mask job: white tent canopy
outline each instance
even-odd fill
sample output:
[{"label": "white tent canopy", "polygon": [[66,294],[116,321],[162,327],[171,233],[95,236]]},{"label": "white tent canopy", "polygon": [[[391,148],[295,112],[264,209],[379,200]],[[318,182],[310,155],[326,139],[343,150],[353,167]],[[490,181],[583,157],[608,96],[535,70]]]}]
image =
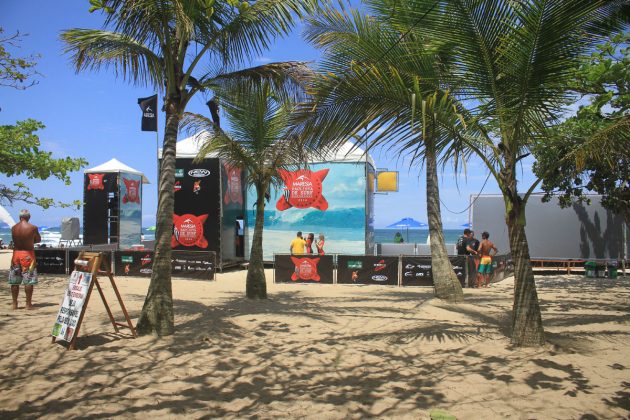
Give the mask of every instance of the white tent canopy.
[{"label": "white tent canopy", "polygon": [[149,182],[145,175],[141,172],[126,165],[118,160],[114,158],[107,162],[90,169],[85,170],[84,173],[116,173],[121,172],[134,174],[142,176],[143,184],[148,184]]},{"label": "white tent canopy", "polygon": [[[319,156],[311,161],[311,163],[326,162],[345,162],[354,163],[366,161],[366,154],[363,148],[355,146],[352,142],[347,141],[334,153],[329,153],[323,156]],[[177,142],[176,149],[176,158],[195,158],[199,152],[204,141],[204,132],[188,137]],[[376,168],[375,162],[370,155],[367,155],[367,161],[372,167]],[[162,157],[162,149],[158,149],[158,157]],[[217,157],[217,154],[211,153],[207,157]]]}]

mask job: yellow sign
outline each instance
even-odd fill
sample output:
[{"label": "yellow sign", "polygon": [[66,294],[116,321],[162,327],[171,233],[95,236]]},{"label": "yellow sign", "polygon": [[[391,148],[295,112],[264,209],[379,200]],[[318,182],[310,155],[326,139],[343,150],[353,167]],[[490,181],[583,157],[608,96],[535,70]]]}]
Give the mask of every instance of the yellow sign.
[{"label": "yellow sign", "polygon": [[383,171],[377,173],[377,186],[376,188],[377,192],[398,192],[398,171]]}]

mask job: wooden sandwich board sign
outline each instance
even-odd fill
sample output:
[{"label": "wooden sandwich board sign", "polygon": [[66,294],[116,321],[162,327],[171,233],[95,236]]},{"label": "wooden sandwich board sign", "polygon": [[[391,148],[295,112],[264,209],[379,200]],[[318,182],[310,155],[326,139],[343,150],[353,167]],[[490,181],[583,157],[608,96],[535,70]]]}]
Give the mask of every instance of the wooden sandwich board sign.
[{"label": "wooden sandwich board sign", "polygon": [[[52,343],[61,340],[69,343],[68,349],[75,349],[78,335],[89,301],[94,286],[95,284],[105,306],[107,313],[115,331],[119,332],[119,327],[129,328],[133,337],[137,337],[136,331],[128,314],[116,285],[105,253],[91,252],[81,252],[74,262],[74,269],[70,276],[67,288],[56,320],[52,332]],[[114,318],[98,280],[99,275],[107,276],[115,293],[125,318],[126,324],[116,322]]]}]

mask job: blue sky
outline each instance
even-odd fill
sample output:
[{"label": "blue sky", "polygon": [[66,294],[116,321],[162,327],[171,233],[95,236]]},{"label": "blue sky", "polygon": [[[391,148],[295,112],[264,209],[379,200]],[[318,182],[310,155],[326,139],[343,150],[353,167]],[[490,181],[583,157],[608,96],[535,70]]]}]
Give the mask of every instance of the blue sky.
[{"label": "blue sky", "polygon": [[[101,28],[103,18],[99,13],[89,14],[89,1],[53,2],[42,0],[2,0],[0,7],[0,24],[7,35],[17,32],[27,34],[19,50],[10,49],[14,56],[41,54],[37,68],[41,76],[37,85],[23,91],[0,87],[0,124],[12,124],[19,120],[33,118],[43,122],[47,127],[38,133],[44,150],[52,151],[56,157],[85,157],[91,167],[104,163],[114,157],[126,164],[145,173],[152,184],[144,186],[143,226],[154,225],[157,197],[156,133],[140,131],[140,110],[136,99],[154,94],[152,88],[134,86],[116,78],[112,71],[86,72],[75,74],[66,55],[62,53],[63,46],[59,39],[60,30],[75,28]],[[406,216],[426,222],[426,200],[423,168],[409,168],[404,165],[405,159],[391,153],[376,150],[373,154],[377,167],[400,171],[400,192],[375,196],[376,228],[383,227]],[[456,177],[448,167],[441,176],[442,215],[445,228],[459,228],[469,217],[467,208],[471,196],[480,193],[488,173],[477,159],[467,162],[467,174]],[[273,48],[254,61],[252,66],[274,61],[303,60],[316,62],[320,53],[302,40],[300,24],[288,38],[277,40]],[[0,183],[25,182],[35,194],[70,202],[82,198],[82,171],[72,174],[72,185],[68,186],[55,180],[37,181],[16,177],[9,179],[0,175]],[[82,218],[82,210],[52,208],[45,210],[29,205],[35,225],[58,226],[62,217],[75,215]],[[187,110],[207,114],[206,99],[200,95],[191,100]],[[522,169],[525,183],[531,184],[531,163],[526,163]],[[490,178],[482,193],[499,193],[496,183]],[[161,144],[163,134],[164,114],[159,114],[159,140]],[[6,208],[15,219],[22,204]]]}]

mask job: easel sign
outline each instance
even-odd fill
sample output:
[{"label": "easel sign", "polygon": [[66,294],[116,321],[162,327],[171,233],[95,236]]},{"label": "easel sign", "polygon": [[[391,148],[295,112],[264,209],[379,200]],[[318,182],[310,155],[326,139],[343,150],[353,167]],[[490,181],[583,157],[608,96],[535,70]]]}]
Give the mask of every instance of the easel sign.
[{"label": "easel sign", "polygon": [[[74,270],[71,274],[58,315],[52,330],[52,341],[61,340],[69,343],[69,349],[75,349],[77,339],[83,318],[85,314],[94,284],[96,286],[115,331],[119,332],[119,327],[129,328],[135,339],[137,335],[115,283],[109,264],[104,253],[88,252],[81,252],[74,262],[75,266]],[[98,274],[105,274],[109,279],[126,320],[125,324],[116,322],[114,318],[98,280]]]},{"label": "easel sign", "polygon": [[52,336],[60,340],[71,342],[74,336],[79,320],[86,302],[86,298],[92,287],[92,274],[75,270],[71,273],[68,285],[55,323],[53,327]]}]

